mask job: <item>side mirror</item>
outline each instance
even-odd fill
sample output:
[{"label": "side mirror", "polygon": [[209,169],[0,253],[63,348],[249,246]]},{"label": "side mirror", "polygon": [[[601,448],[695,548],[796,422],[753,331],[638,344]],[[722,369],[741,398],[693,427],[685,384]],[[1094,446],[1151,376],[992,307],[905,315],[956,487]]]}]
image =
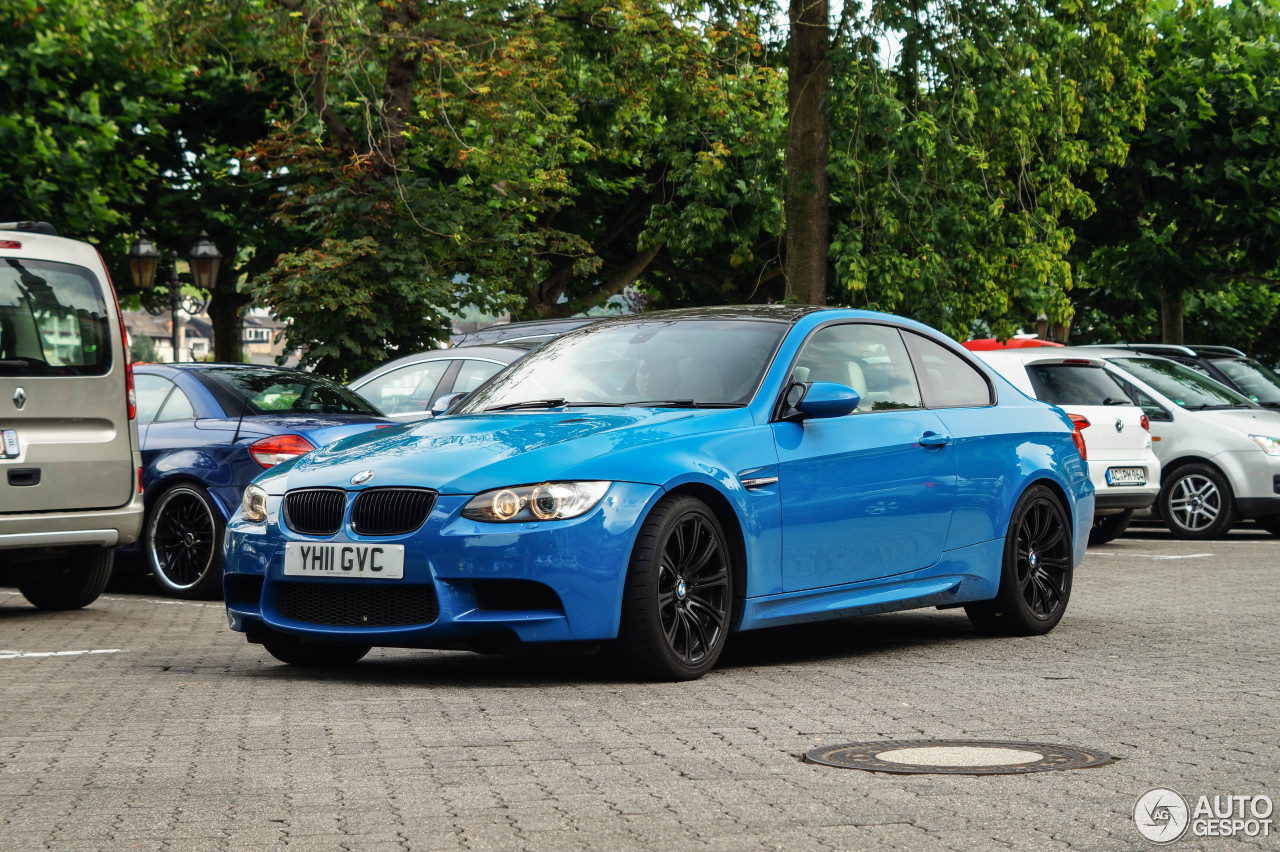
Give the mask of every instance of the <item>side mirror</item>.
[{"label": "side mirror", "polygon": [[456,403],[468,395],[468,392],[454,392],[456,393],[447,394],[437,399],[431,407],[430,412],[433,417],[442,415]]},{"label": "side mirror", "polygon": [[846,416],[857,409],[861,399],[860,394],[852,388],[841,384],[829,382],[815,382],[811,383],[795,383],[788,389],[785,399],[785,410],[783,419],[794,420],[809,418],[820,419]]}]

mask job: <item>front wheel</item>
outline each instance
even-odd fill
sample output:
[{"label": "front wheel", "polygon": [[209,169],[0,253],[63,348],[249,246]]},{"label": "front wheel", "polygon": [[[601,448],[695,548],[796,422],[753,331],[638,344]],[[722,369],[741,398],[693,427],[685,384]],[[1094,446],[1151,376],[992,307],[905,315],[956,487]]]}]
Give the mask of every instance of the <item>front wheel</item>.
[{"label": "front wheel", "polygon": [[1201,464],[1189,464],[1179,468],[1164,481],[1159,498],[1161,514],[1169,530],[1174,536],[1182,539],[1197,540],[1219,538],[1227,534],[1236,521],[1235,501],[1231,486],[1217,469]]},{"label": "front wheel", "polygon": [[39,608],[49,610],[70,610],[82,608],[98,598],[109,582],[114,560],[114,549],[91,547],[72,549],[69,554],[38,569],[19,583],[18,589],[30,603]]},{"label": "front wheel", "polygon": [[366,645],[321,641],[315,642],[305,641],[289,635],[275,633],[262,637],[262,644],[269,653],[278,660],[287,664],[301,667],[316,668],[342,667],[356,663],[370,652],[372,646]]},{"label": "front wheel", "polygon": [[731,557],[719,520],[703,502],[689,496],[668,497],[656,506],[642,525],[629,566],[622,608],[618,647],[625,662],[639,675],[662,680],[691,680],[702,676],[714,666],[726,643],[733,601]]},{"label": "front wheel", "polygon": [[1052,630],[1062,618],[1070,596],[1073,572],[1073,559],[1071,527],[1061,502],[1053,491],[1043,486],[1033,486],[1026,491],[1014,509],[1006,537],[999,589],[995,599],[966,605],[966,614],[980,631],[991,634],[1028,636],[1045,634]]},{"label": "front wheel", "polygon": [[206,489],[194,483],[182,483],[170,487],[161,494],[150,513],[146,528],[143,548],[151,571],[164,591],[173,596],[186,599],[212,599],[220,596],[222,576],[222,541],[225,524],[221,512]]}]

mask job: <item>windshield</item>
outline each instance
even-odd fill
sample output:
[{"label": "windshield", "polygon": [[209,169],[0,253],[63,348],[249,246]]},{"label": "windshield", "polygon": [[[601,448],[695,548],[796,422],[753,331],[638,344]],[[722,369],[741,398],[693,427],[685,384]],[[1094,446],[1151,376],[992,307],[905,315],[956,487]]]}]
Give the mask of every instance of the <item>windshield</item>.
[{"label": "windshield", "polygon": [[92,272],[82,267],[58,262],[7,258],[0,265],[0,375],[12,376],[103,375],[111,366],[111,328],[102,286]]},{"label": "windshield", "polygon": [[195,376],[214,394],[227,416],[262,414],[283,412],[318,414],[360,414],[381,416],[381,412],[362,397],[327,379],[307,373],[286,370],[243,368],[232,367],[196,371]]},{"label": "windshield", "polygon": [[1264,404],[1280,404],[1280,376],[1253,359],[1237,357],[1211,359],[1213,364],[1230,378],[1254,401]]},{"label": "windshield", "polygon": [[1254,404],[1248,398],[1205,376],[1180,364],[1160,358],[1111,358],[1112,362],[1146,383],[1184,409],[1197,410],[1242,407],[1253,408]]},{"label": "windshield", "polygon": [[704,319],[646,320],[638,318],[631,322],[594,325],[552,340],[521,359],[470,396],[458,411],[470,413],[498,408],[531,408],[567,405],[621,405],[734,407],[748,403],[789,324],[766,320],[714,320]]}]

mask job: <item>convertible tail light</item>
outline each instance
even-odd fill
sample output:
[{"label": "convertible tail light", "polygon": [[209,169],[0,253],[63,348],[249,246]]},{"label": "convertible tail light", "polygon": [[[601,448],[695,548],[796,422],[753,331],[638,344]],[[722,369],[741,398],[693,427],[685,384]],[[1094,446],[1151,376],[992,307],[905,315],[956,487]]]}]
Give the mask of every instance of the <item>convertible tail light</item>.
[{"label": "convertible tail light", "polygon": [[1087,461],[1087,453],[1085,441],[1081,431],[1090,426],[1090,422],[1086,417],[1076,414],[1069,415],[1074,427],[1072,434],[1072,438],[1083,459]]},{"label": "convertible tail light", "polygon": [[278,464],[300,456],[315,449],[314,445],[301,436],[292,434],[286,434],[262,439],[253,443],[249,448],[250,456],[264,469],[270,468]]},{"label": "convertible tail light", "polygon": [[1140,419],[1140,427],[1149,432],[1150,430],[1150,421],[1147,414],[1143,413]]}]

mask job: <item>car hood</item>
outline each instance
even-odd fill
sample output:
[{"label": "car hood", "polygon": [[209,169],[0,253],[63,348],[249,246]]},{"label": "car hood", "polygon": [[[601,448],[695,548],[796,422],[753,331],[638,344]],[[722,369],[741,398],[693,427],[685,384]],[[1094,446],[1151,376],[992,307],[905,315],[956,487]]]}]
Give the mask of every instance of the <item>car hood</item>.
[{"label": "car hood", "polygon": [[[603,455],[679,437],[715,431],[751,419],[745,409],[711,410],[626,408],[605,410],[577,409],[529,412],[507,412],[448,416],[359,435],[304,456],[282,471],[283,483],[271,476],[270,490],[277,492],[304,487],[349,487],[352,476],[370,469],[375,473],[366,486],[410,485],[435,489],[442,493],[468,494],[499,487],[578,477],[586,463]],[[628,465],[629,476],[591,474],[595,477],[643,481],[643,475]]]},{"label": "car hood", "polygon": [[1280,438],[1280,412],[1264,409],[1230,409],[1228,410],[1210,410],[1189,412],[1200,418],[1229,429],[1246,434],[1258,434],[1270,437]]}]

